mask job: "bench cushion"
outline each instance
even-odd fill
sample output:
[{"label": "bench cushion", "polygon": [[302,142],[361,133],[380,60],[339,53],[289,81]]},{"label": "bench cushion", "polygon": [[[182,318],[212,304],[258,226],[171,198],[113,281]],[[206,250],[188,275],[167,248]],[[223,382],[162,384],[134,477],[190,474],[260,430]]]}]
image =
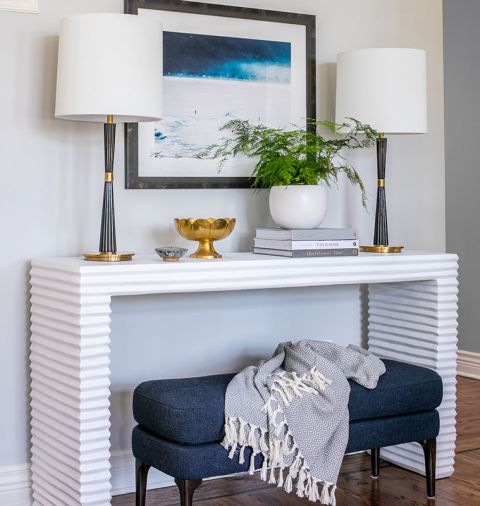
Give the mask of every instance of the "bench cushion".
[{"label": "bench cushion", "polygon": [[[245,452],[245,464],[239,464],[237,459],[228,459],[228,453],[218,442],[194,445],[182,444],[170,441],[159,436],[153,434],[138,426],[133,429],[132,438],[132,448],[134,456],[142,462],[178,479],[202,479],[214,476],[226,475],[248,471],[251,449],[247,448]],[[350,431],[348,444],[346,452],[364,451],[368,449],[436,438],[439,430],[439,416],[436,410],[407,415],[356,421],[350,423]],[[255,468],[260,469],[263,459],[262,455],[257,455],[255,459]]]},{"label": "bench cushion", "polygon": [[[146,381],[135,389],[133,401],[134,418],[141,427],[170,441],[189,444],[201,444],[221,441],[223,435],[225,390],[234,374],[226,374],[196,378]],[[442,399],[442,382],[440,376],[433,370],[385,359],[386,373],[380,377],[377,387],[372,390],[365,389],[356,383],[350,381],[351,391],[349,403],[350,421],[363,420],[433,410],[439,405]]]}]

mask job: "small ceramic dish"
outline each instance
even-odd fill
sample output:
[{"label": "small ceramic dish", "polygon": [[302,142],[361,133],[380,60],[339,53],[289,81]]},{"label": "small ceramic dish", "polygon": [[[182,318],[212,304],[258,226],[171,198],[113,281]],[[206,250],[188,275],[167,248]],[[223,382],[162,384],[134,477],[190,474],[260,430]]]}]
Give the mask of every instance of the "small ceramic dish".
[{"label": "small ceramic dish", "polygon": [[177,261],[184,256],[188,249],[180,247],[160,247],[155,249],[156,253],[165,261],[173,262]]}]

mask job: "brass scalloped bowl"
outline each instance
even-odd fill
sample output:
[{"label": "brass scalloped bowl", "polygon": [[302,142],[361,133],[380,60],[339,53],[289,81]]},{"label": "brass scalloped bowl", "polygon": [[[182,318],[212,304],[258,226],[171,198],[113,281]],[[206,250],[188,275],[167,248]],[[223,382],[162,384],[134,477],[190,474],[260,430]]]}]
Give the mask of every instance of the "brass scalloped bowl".
[{"label": "brass scalloped bowl", "polygon": [[214,248],[213,242],[228,237],[235,227],[236,218],[174,218],[175,226],[178,233],[186,239],[199,242],[198,249],[189,257],[196,258],[206,259],[223,258]]}]

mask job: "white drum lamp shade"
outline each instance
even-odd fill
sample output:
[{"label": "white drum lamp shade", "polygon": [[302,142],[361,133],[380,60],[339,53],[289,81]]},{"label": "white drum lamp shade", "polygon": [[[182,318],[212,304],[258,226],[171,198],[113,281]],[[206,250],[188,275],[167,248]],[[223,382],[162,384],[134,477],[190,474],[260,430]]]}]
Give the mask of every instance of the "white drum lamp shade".
[{"label": "white drum lamp shade", "polygon": [[99,122],[105,123],[108,115],[113,115],[115,122],[134,122],[153,121],[161,118],[162,111],[163,37],[161,24],[156,20],[133,15],[100,13],[77,15],[62,19],[60,27],[56,103],[55,117],[63,119]]},{"label": "white drum lamp shade", "polygon": [[424,50],[405,48],[373,48],[348,51],[338,54],[337,69],[336,123],[341,123],[350,117],[368,124],[381,133],[427,133],[427,101],[426,54]]},{"label": "white drum lamp shade", "polygon": [[348,51],[338,55],[337,68],[336,123],[350,123],[348,118],[352,118],[372,127],[380,134],[376,141],[377,153],[377,197],[373,246],[361,246],[361,251],[379,253],[400,253],[402,246],[389,246],[387,219],[385,179],[387,140],[384,134],[410,134],[427,132],[427,97],[426,54],[424,50],[405,48],[374,48]]}]

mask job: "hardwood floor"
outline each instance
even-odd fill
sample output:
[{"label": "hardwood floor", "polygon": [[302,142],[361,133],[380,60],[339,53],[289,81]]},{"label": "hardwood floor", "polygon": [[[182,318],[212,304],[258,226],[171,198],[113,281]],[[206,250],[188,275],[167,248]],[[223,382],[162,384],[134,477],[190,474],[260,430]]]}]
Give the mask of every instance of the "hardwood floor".
[{"label": "hardwood floor", "polygon": [[[458,404],[457,427],[458,435],[455,474],[450,478],[437,481],[437,495],[435,501],[425,499],[425,481],[423,477],[382,461],[379,480],[370,479],[370,457],[364,454],[345,457],[342,467],[337,490],[337,506],[480,506],[480,381],[459,377],[458,382]],[[243,476],[207,481],[195,492],[195,503],[200,506],[307,506],[309,502],[262,482],[257,475],[253,477]],[[176,486],[162,489],[152,490],[147,493],[147,506],[176,506],[180,503]],[[133,493],[113,498],[112,506],[135,506],[135,501]]]}]

